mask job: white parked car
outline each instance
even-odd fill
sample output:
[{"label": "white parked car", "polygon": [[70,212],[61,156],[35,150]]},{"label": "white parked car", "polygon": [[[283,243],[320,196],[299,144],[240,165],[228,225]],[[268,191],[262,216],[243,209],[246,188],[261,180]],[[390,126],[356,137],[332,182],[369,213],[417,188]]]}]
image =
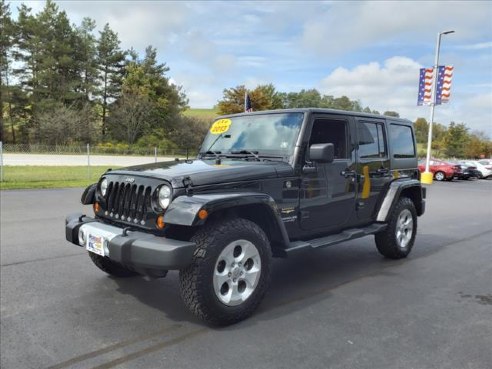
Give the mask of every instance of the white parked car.
[{"label": "white parked car", "polygon": [[482,160],[474,161],[470,161],[462,162],[466,165],[470,165],[475,166],[477,170],[481,172],[482,176],[482,178],[491,178],[492,176],[492,160],[484,159],[480,159]]}]

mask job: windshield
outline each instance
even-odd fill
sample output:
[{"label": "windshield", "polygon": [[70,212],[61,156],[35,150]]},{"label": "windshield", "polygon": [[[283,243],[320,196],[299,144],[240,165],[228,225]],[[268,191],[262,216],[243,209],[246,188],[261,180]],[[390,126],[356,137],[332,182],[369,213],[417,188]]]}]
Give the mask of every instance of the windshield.
[{"label": "windshield", "polygon": [[245,150],[256,152],[260,155],[288,156],[292,155],[296,140],[304,117],[304,113],[282,113],[274,114],[270,113],[263,115],[247,115],[217,120],[211,127],[202,145],[201,150],[202,154],[208,151],[224,154],[231,153],[237,153]]}]

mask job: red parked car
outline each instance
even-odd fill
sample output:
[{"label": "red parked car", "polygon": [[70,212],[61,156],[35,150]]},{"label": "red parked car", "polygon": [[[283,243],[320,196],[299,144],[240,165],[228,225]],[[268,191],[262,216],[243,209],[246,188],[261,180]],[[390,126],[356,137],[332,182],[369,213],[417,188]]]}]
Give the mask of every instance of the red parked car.
[{"label": "red parked car", "polygon": [[[435,180],[440,181],[446,180],[451,181],[454,177],[458,175],[461,169],[458,165],[452,164],[441,160],[431,159],[429,165],[429,171],[433,173]],[[425,160],[419,162],[419,168],[420,172],[425,172]]]}]

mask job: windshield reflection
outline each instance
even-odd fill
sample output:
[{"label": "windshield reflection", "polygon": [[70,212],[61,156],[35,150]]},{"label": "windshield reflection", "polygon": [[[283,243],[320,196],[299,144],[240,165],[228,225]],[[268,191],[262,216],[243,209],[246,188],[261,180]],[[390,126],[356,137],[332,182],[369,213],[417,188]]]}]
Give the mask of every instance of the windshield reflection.
[{"label": "windshield reflection", "polygon": [[230,118],[231,122],[229,129],[219,135],[213,134],[209,131],[201,147],[202,154],[213,145],[212,151],[224,154],[243,150],[256,151],[260,154],[269,154],[283,156],[288,156],[292,154],[299,131],[303,121],[304,113],[295,112],[297,113],[285,113],[258,115],[249,115]]}]

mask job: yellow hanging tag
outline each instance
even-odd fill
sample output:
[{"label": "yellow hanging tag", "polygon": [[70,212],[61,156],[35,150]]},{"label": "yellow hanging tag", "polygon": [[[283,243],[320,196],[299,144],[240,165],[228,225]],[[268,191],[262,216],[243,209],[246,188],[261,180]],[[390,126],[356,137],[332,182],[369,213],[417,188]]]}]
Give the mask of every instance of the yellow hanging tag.
[{"label": "yellow hanging tag", "polygon": [[221,119],[214,122],[210,129],[210,133],[216,135],[224,133],[228,131],[232,122],[231,121],[230,119]]}]

